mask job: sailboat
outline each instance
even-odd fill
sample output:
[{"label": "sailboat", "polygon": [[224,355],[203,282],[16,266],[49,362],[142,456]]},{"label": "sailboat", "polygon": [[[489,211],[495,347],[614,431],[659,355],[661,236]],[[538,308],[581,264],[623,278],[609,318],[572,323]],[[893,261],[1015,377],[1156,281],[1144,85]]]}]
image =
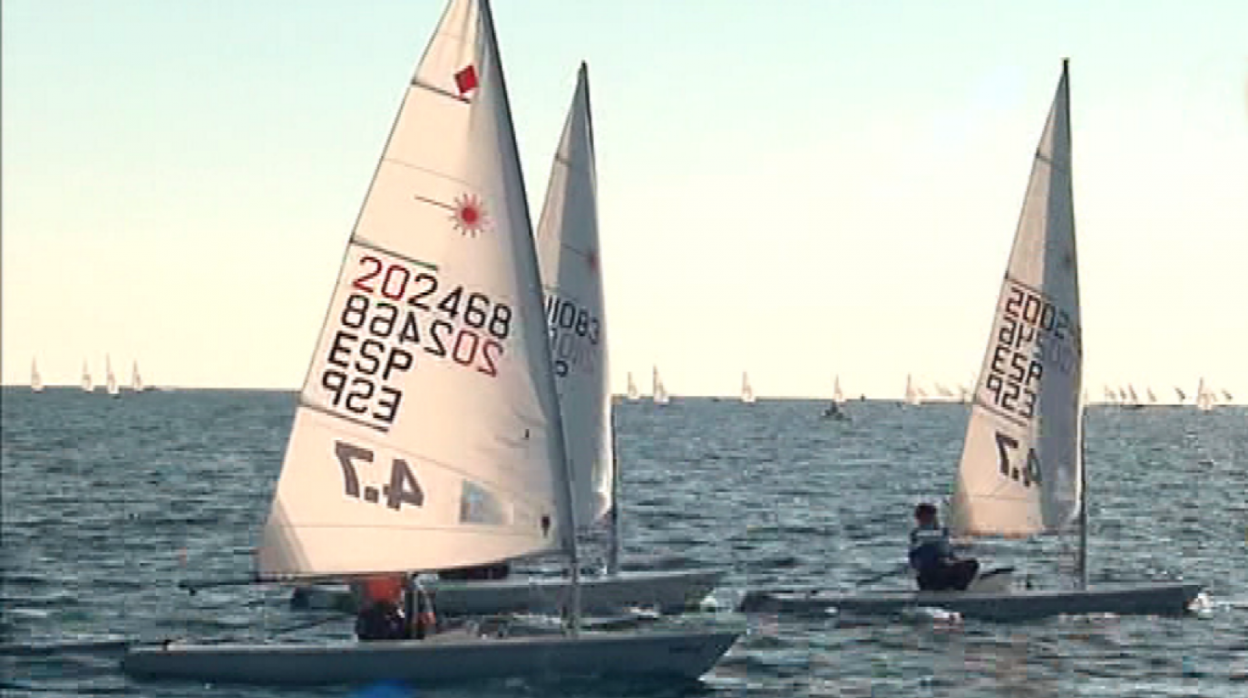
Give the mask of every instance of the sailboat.
[{"label": "sailboat", "polygon": [[134,392],[139,393],[143,392],[146,388],[138,367],[137,360],[132,363],[132,371],[131,388]]},{"label": "sailboat", "polygon": [[109,396],[116,398],[120,396],[120,389],[114,373],[111,367],[111,359],[106,355],[106,391]]},{"label": "sailboat", "polygon": [[1178,402],[1181,403],[1186,400],[1186,394],[1180,387],[1176,386],[1174,388],[1177,398]]},{"label": "sailboat", "polygon": [[38,370],[36,361],[32,358],[30,387],[32,392],[37,393],[43,392],[44,388],[44,383]]},{"label": "sailboat", "polygon": [[742,377],[741,394],[740,398],[742,403],[751,404],[755,402],[755,395],[750,383],[747,372],[743,372]]},{"label": "sailboat", "polygon": [[627,383],[626,396],[629,401],[637,401],[641,396],[631,372],[627,373]]},{"label": "sailboat", "polygon": [[832,400],[822,413],[822,417],[826,419],[833,419],[839,421],[847,421],[849,418],[842,408],[845,403],[844,395],[839,380],[839,375],[834,378],[834,387]]},{"label": "sailboat", "polygon": [[[608,331],[600,266],[596,174],[587,67],[580,66],[578,82],[553,165],[545,201],[536,236],[537,256],[546,296],[546,311],[568,457],[574,470],[573,500],[578,520],[587,530],[609,516],[611,534],[606,575],[589,576],[581,581],[582,608],[589,613],[611,613],[631,607],[654,608],[667,612],[680,611],[710,594],[724,572],[710,569],[623,572],[619,571],[619,470],[616,466],[609,382]],[[441,580],[426,583],[443,615],[483,615],[523,612],[558,612],[569,590],[568,578],[541,576],[461,582]],[[296,591],[297,604],[320,608],[352,609],[355,604],[350,592],[340,588],[304,587]]]},{"label": "sailboat", "polygon": [[660,405],[665,405],[669,403],[670,399],[669,395],[661,379],[657,366],[653,368],[652,379],[652,398],[654,403]]},{"label": "sailboat", "polygon": [[84,360],[80,385],[82,390],[89,393],[94,390],[93,380],[86,361]]},{"label": "sailboat", "polygon": [[697,678],[711,668],[739,636],[737,630],[684,630],[600,633],[580,630],[579,563],[573,495],[576,475],[568,459],[530,219],[488,0],[451,0],[411,81],[350,239],[333,297],[303,388],[256,561],[258,582],[394,574],[487,564],[550,551],[566,555],[570,568],[569,634],[503,637],[449,634],[422,641],[232,644],[168,643],[127,648],[122,667],[132,675],[224,683],[321,684],[387,680],[434,682],[510,677],[637,676]]},{"label": "sailboat", "polygon": [[1135,410],[1143,409],[1143,405],[1133,385],[1128,384],[1126,391],[1127,401],[1123,404],[1124,409]]},{"label": "sailboat", "polygon": [[905,404],[910,405],[919,405],[921,402],[922,392],[914,383],[910,374],[907,374],[906,386],[905,390],[904,399]]},{"label": "sailboat", "polygon": [[1083,465],[1082,336],[1071,178],[1068,76],[1066,62],[1037,152],[976,389],[952,502],[950,529],[960,538],[986,536],[1020,538],[1062,531],[1075,522],[1081,523],[1079,578],[1075,589],[1013,590],[1009,570],[991,570],[974,580],[967,591],[905,591],[852,595],[811,592],[750,592],[742,602],[742,611],[809,611],[834,607],[843,612],[894,614],[906,608],[938,607],[973,617],[1007,621],[1092,613],[1141,614],[1182,613],[1201,590],[1199,585],[1182,583],[1104,585],[1093,589],[1087,585],[1087,489]]},{"label": "sailboat", "polygon": [[1196,406],[1200,412],[1208,412],[1213,409],[1216,401],[1216,396],[1212,390],[1206,384],[1202,376],[1199,383],[1195,399]]}]

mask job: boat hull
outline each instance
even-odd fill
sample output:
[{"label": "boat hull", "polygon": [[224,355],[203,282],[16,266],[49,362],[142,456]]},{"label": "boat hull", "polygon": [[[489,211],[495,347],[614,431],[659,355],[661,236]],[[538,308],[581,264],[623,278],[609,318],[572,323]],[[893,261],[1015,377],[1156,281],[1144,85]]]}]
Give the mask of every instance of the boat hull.
[{"label": "boat hull", "polygon": [[[724,574],[720,569],[639,572],[623,572],[617,575],[583,577],[581,581],[582,612],[586,614],[606,614],[633,607],[655,608],[665,613],[679,612],[695,606],[713,590]],[[437,613],[448,616],[508,614],[513,613],[555,613],[561,609],[569,589],[569,580],[560,576],[462,582],[440,581],[426,583],[425,588],[433,592]],[[297,588],[292,599],[292,605],[299,608],[335,609],[353,613],[357,607],[357,597],[347,585],[317,585]]]},{"label": "boat hull", "polygon": [[317,685],[387,681],[409,681],[424,684],[502,678],[548,680],[613,677],[679,679],[694,680],[709,671],[738,638],[735,631],[582,634],[578,637],[549,636],[491,639],[414,640],[320,645],[274,644],[199,645],[179,644],[132,647],[122,660],[122,669],[132,677],[154,679],[180,679],[201,682],[276,685]]},{"label": "boat hull", "polygon": [[863,615],[893,615],[917,608],[938,608],[959,613],[964,617],[1005,622],[1031,620],[1063,615],[1110,613],[1121,615],[1176,615],[1184,613],[1201,590],[1201,585],[1182,583],[1104,585],[1083,590],[1022,590],[993,593],[965,592],[883,592],[871,594],[836,594],[817,591],[753,591],[746,594],[739,606],[739,611],[790,614],[823,614],[833,609],[840,613]]}]

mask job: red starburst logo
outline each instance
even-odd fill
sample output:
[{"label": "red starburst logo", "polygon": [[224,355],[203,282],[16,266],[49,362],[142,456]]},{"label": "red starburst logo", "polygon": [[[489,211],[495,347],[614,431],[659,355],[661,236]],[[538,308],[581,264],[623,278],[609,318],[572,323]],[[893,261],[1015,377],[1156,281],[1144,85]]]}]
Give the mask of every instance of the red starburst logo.
[{"label": "red starburst logo", "polygon": [[475,236],[479,232],[485,229],[488,224],[488,215],[480,198],[472,194],[463,194],[454,201],[454,210],[451,220],[456,230],[463,234]]}]

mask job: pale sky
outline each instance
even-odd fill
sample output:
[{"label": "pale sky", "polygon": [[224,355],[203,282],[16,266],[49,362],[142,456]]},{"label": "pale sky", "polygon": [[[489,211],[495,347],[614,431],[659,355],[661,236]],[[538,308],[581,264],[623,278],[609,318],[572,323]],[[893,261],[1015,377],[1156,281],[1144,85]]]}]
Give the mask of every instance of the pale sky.
[{"label": "pale sky", "polygon": [[[656,362],[673,394],[735,394],[745,368],[760,396],[828,396],[836,373],[849,395],[900,396],[908,373],[952,386],[978,370],[1034,152],[1065,56],[1070,56],[1075,195],[1085,346],[1085,386],[1096,399],[1105,383],[1193,391],[1200,375],[1243,401],[1248,395],[1248,10],[1246,2],[852,2],[848,0],[494,0],[495,17],[533,213],[537,216],[580,59],[589,63],[597,148],[603,259],[615,389],[630,370],[644,387]],[[442,0],[364,1],[6,0],[3,4],[3,170],[2,351],[4,384],[27,383],[33,357],[50,384],[76,383],[85,358],[100,382],[106,352],[125,381],[135,358],[151,383],[176,386],[297,388],[307,369],[348,236],[405,86],[444,6]]]}]

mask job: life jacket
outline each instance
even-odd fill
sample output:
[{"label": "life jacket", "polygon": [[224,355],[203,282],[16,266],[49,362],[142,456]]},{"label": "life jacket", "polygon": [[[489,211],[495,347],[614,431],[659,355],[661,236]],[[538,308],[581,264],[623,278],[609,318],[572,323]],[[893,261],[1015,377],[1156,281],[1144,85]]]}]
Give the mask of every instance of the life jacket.
[{"label": "life jacket", "polygon": [[363,583],[366,601],[370,603],[386,603],[396,606],[401,606],[405,583],[401,575],[380,575],[366,578]]}]

